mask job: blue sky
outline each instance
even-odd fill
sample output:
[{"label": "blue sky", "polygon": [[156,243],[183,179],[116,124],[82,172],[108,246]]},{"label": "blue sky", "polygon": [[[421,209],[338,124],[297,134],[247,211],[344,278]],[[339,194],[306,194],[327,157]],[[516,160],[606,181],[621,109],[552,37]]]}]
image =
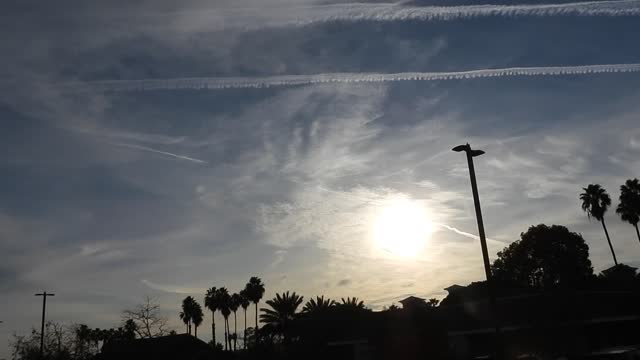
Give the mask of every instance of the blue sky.
[{"label": "blue sky", "polygon": [[[10,2],[0,16],[0,105],[2,157],[0,161],[0,238],[1,341],[6,342],[13,331],[24,332],[39,321],[39,299],[32,295],[44,289],[58,293],[49,306],[49,319],[98,327],[117,326],[121,311],[148,295],[157,296],[175,328],[181,330],[177,316],[180,299],[190,293],[200,300],[207,286],[224,286],[237,291],[255,274],[267,284],[266,298],[281,290],[294,290],[305,295],[358,296],[375,310],[408,295],[443,298],[444,287],[483,279],[483,273],[465,159],[449,149],[465,141],[488,152],[475,163],[492,256],[530,226],[541,223],[565,225],[586,237],[596,270],[610,266],[612,261],[600,225],[589,221],[579,208],[578,193],[588,183],[601,183],[616,201],[623,180],[640,176],[640,47],[640,2],[634,0],[545,4],[537,1],[481,7],[475,2],[338,3],[284,0],[217,2],[191,0],[182,2],[121,2],[98,6],[79,1],[42,5],[29,2]],[[420,250],[407,259],[377,248],[372,233],[380,212],[399,200],[419,205],[433,222],[433,233]],[[610,212],[606,220],[620,261],[638,265],[640,248],[632,228]],[[460,75],[476,69],[487,76]],[[503,68],[524,68],[515,76]],[[456,78],[443,80],[443,71]],[[207,326],[200,331],[208,340]]]}]

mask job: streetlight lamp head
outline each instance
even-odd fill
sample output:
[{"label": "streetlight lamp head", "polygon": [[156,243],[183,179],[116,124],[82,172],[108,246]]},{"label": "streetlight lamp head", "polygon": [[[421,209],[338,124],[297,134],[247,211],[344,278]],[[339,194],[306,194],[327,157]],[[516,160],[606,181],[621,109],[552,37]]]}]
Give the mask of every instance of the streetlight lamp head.
[{"label": "streetlight lamp head", "polygon": [[452,151],[459,152],[466,151],[470,148],[468,144],[466,145],[459,145],[453,148]]},{"label": "streetlight lamp head", "polygon": [[470,153],[472,157],[480,156],[481,155],[485,153],[484,151],[480,150],[470,150]]}]

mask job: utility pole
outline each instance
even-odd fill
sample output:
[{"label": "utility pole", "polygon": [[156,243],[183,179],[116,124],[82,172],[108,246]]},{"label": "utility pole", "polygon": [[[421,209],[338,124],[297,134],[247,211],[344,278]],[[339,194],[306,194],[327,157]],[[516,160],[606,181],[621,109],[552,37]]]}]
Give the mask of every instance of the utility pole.
[{"label": "utility pole", "polygon": [[454,147],[452,150],[456,152],[460,152],[464,151],[466,154],[468,165],[476,215],[484,266],[486,277],[490,309],[493,318],[495,330],[495,356],[496,360],[502,360],[504,356],[503,351],[499,317],[498,316],[496,297],[490,264],[483,221],[478,192],[473,158],[486,153],[481,150],[473,150],[468,142],[467,144]]},{"label": "utility pole", "polygon": [[44,357],[44,340],[45,322],[46,304],[46,300],[48,296],[55,296],[55,294],[49,293],[45,291],[42,293],[35,294],[35,296],[42,296],[43,298],[42,316],[41,329],[40,353],[40,358],[43,359]]}]

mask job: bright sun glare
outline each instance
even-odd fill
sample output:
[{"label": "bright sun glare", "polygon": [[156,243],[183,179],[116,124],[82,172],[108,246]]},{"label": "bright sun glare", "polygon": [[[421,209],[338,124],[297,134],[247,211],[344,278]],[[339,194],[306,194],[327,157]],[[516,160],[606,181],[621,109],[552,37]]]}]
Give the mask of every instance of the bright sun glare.
[{"label": "bright sun glare", "polygon": [[397,257],[404,258],[410,258],[418,255],[431,235],[433,225],[428,213],[422,204],[416,201],[406,198],[396,198],[380,210],[374,223],[373,234],[376,245],[381,249]]}]

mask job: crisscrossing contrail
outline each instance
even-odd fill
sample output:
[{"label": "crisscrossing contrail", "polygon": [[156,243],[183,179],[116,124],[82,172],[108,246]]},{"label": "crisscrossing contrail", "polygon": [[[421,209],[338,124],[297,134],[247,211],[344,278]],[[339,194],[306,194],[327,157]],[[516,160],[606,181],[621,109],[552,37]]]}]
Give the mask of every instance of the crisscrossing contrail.
[{"label": "crisscrossing contrail", "polygon": [[365,83],[411,81],[437,81],[470,79],[494,77],[556,76],[569,75],[583,75],[605,73],[623,73],[640,72],[640,63],[630,63],[626,64],[608,64],[573,66],[536,67],[520,67],[449,72],[413,72],[391,73],[331,73],[304,75],[283,75],[263,77],[209,77],[154,79],[130,80],[115,80],[69,83],[58,86],[71,90],[109,92],[159,90],[202,89],[264,88],[283,86],[294,86],[333,83]]}]

